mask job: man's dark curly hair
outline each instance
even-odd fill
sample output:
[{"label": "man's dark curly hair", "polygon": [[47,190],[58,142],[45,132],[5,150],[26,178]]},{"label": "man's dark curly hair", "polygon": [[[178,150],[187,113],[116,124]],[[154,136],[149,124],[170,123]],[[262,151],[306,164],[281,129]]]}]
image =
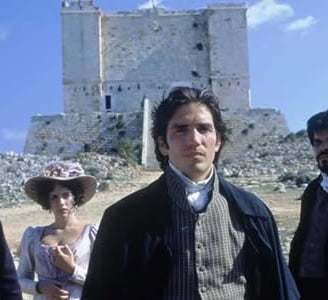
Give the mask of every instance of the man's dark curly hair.
[{"label": "man's dark curly hair", "polygon": [[311,144],[313,147],[313,141],[314,133],[317,132],[327,129],[328,129],[328,110],[326,110],[318,113],[312,116],[307,122],[307,133]]},{"label": "man's dark curly hair", "polygon": [[179,108],[183,105],[193,103],[199,103],[204,105],[208,108],[212,115],[214,124],[217,134],[221,139],[221,146],[219,150],[216,154],[213,163],[216,164],[218,160],[221,149],[227,139],[226,131],[227,132],[226,126],[221,116],[221,112],[219,106],[219,102],[217,97],[211,90],[207,89],[200,90],[200,89],[188,87],[175,87],[169,91],[168,95],[163,97],[163,98],[159,104],[155,106],[152,112],[152,136],[154,141],[156,157],[160,164],[160,168],[164,170],[168,162],[168,157],[165,156],[159,151],[158,138],[162,136],[167,145],[166,135],[169,122],[177,110]]}]

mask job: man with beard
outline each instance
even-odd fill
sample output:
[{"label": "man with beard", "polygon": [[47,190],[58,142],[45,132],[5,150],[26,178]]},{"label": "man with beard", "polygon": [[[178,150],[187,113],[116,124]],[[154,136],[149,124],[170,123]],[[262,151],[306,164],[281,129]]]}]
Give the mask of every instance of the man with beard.
[{"label": "man with beard", "polygon": [[291,244],[289,259],[289,264],[299,289],[302,300],[310,300],[328,299],[328,110],[316,114],[309,119],[307,123],[307,132],[320,171],[320,175],[310,183],[305,190],[301,198],[301,208],[300,221]]}]

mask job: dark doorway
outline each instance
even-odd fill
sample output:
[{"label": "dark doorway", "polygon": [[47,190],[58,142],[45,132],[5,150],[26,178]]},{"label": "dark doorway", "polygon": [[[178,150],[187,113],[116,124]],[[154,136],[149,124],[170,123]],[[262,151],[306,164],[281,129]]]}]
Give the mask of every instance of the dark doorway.
[{"label": "dark doorway", "polygon": [[106,111],[111,111],[111,97],[110,95],[106,95],[105,98],[105,105]]}]

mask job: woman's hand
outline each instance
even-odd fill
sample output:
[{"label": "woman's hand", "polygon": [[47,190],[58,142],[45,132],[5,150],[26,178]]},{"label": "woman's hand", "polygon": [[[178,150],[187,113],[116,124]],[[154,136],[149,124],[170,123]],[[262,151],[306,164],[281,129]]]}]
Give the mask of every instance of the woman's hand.
[{"label": "woman's hand", "polygon": [[52,253],[54,261],[54,265],[64,271],[70,274],[73,274],[75,267],[75,262],[74,255],[70,248],[66,245],[59,245],[52,248]]},{"label": "woman's hand", "polygon": [[56,283],[55,281],[47,280],[42,280],[38,282],[38,291],[42,294],[46,296],[50,299],[69,300],[69,291],[65,290],[66,289],[61,288],[60,284]]}]

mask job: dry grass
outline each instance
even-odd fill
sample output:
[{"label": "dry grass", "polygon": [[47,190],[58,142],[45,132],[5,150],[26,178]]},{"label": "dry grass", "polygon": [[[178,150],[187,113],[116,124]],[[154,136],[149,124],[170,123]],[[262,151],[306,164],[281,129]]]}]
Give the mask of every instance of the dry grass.
[{"label": "dry grass", "polygon": [[[8,208],[0,208],[0,219],[2,222],[7,241],[10,248],[15,252],[25,228],[29,226],[47,225],[53,222],[53,215],[43,209],[38,205],[32,201],[30,203],[26,203],[19,206]],[[141,175],[134,179],[128,184],[125,183],[123,186],[114,188],[110,191],[97,193],[91,201],[78,209],[77,214],[81,219],[94,223],[98,223],[100,220],[104,210],[107,207],[124,196],[146,185],[159,176],[160,172],[156,172],[144,171]]]}]

